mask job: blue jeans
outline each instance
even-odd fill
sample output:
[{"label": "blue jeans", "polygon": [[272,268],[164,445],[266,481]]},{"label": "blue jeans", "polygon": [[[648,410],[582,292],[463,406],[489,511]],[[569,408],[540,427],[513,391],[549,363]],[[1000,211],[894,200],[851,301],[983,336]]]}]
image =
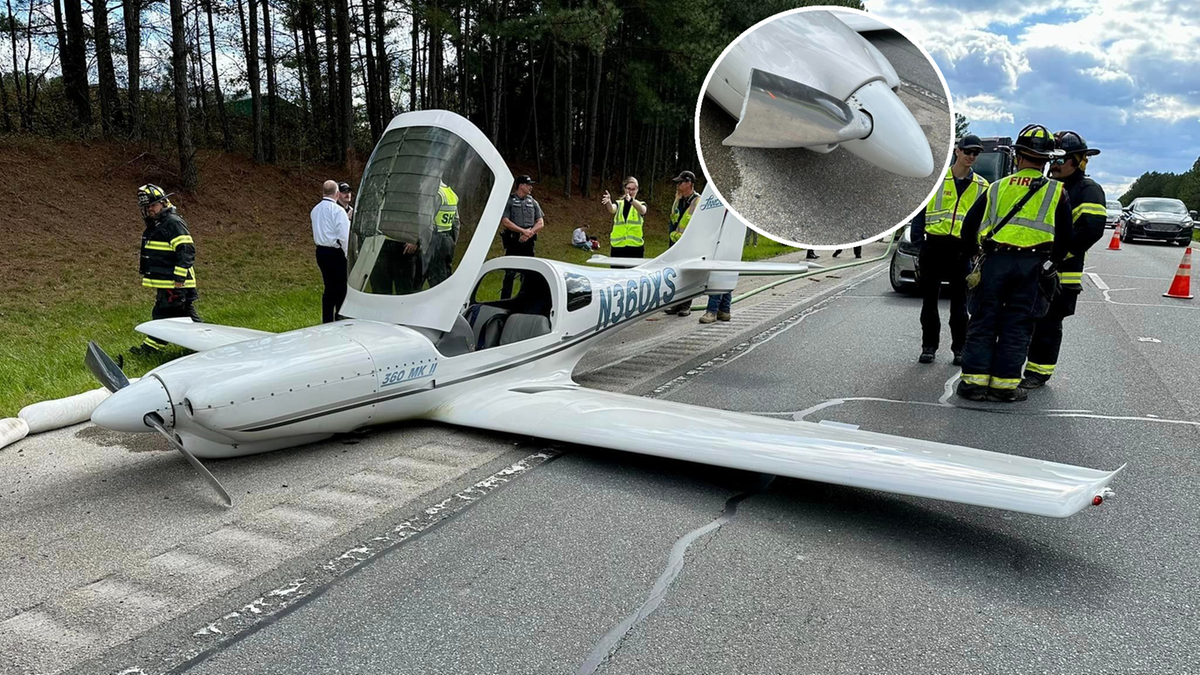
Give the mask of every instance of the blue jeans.
[{"label": "blue jeans", "polygon": [[724,312],[729,313],[731,309],[732,293],[726,293],[718,295],[709,295],[706,311],[711,313]]}]

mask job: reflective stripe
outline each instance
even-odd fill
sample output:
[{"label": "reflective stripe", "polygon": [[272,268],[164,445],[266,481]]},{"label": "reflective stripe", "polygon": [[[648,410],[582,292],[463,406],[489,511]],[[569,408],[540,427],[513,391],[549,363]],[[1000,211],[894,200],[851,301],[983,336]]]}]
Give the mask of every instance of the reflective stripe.
[{"label": "reflective stripe", "polygon": [[986,386],[988,385],[991,378],[989,374],[971,374],[963,373],[961,376],[961,380],[969,385]]},{"label": "reflective stripe", "polygon": [[150,240],[145,243],[144,248],[150,250],[173,251],[174,249],[172,245],[166,242]]},{"label": "reflective stripe", "polygon": [[178,277],[189,278],[189,269],[176,266],[174,269],[174,275]]},{"label": "reflective stripe", "polygon": [[1055,369],[1055,364],[1051,364],[1047,365],[1043,364],[1036,364],[1032,362],[1027,362],[1026,366],[1026,370],[1037,374],[1046,375],[1052,375]]},{"label": "reflective stripe", "polygon": [[166,250],[173,250],[183,244],[193,244],[193,238],[187,234],[178,236],[171,240],[169,246],[171,247]]},{"label": "reflective stripe", "polygon": [[1077,220],[1080,216],[1085,214],[1090,215],[1095,215],[1107,217],[1107,211],[1102,205],[1095,203],[1084,203],[1075,207],[1072,212],[1072,219]]},{"label": "reflective stripe", "polygon": [[1065,272],[1059,271],[1060,283],[1067,285],[1081,285],[1082,272]]},{"label": "reflective stripe", "polygon": [[992,376],[991,380],[990,387],[994,389],[1005,390],[1012,390],[1016,389],[1020,382],[1020,378],[1001,378]]},{"label": "reflective stripe", "polygon": [[163,280],[147,278],[142,278],[142,284],[144,287],[155,288],[174,288],[175,281],[171,280]]},{"label": "reflective stripe", "polygon": [[159,342],[148,336],[143,340],[143,344],[148,347],[155,350],[161,350],[169,345],[169,343]]}]

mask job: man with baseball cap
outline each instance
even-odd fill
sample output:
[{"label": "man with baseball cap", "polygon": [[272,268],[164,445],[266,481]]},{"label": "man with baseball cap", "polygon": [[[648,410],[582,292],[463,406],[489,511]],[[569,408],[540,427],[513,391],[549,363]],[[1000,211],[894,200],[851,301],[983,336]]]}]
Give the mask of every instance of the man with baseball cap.
[{"label": "man with baseball cap", "polygon": [[[501,236],[505,255],[526,256],[531,257],[535,256],[535,243],[538,233],[544,226],[544,215],[539,203],[531,195],[535,181],[528,175],[517,176],[515,189],[506,205],[501,222],[502,227]],[[511,298],[513,283],[518,273],[514,270],[506,270],[502,284],[501,299]]]},{"label": "man with baseball cap", "polygon": [[[668,248],[681,238],[697,208],[699,193],[694,189],[695,173],[684,170],[671,180],[677,185],[674,201],[670,211]],[[667,314],[689,315],[691,310],[691,300],[670,306],[665,310]]]},{"label": "man with baseball cap", "polygon": [[922,346],[919,363],[932,364],[939,345],[941,326],[938,305],[942,282],[947,280],[950,303],[951,350],[953,354],[953,365],[962,365],[961,355],[965,341],[967,324],[966,289],[967,259],[961,239],[962,223],[975,202],[987,194],[989,182],[973,171],[973,165],[984,147],[976,135],[966,134],[958,143],[954,151],[954,161],[948,170],[936,195],[913,220],[910,233],[912,243],[920,247],[918,266],[922,305],[920,320],[922,331]]},{"label": "man with baseball cap", "polygon": [[337,203],[346,211],[348,219],[353,219],[353,212],[351,188],[350,184],[346,182],[339,182],[338,189]]}]

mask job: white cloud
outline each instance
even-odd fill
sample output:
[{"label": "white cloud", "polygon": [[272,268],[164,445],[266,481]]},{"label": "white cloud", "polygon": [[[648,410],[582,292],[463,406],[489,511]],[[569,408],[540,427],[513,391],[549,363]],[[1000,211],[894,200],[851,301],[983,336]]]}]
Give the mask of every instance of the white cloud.
[{"label": "white cloud", "polygon": [[956,111],[962,114],[970,121],[1005,122],[1011,124],[1015,121],[1013,113],[1006,110],[1003,102],[995,96],[988,94],[981,94],[954,100],[954,106]]},{"label": "white cloud", "polygon": [[1137,103],[1142,109],[1135,113],[1135,117],[1163,120],[1173,124],[1179,121],[1193,119],[1200,122],[1200,106],[1193,102],[1186,101],[1177,96],[1171,95],[1149,94]]}]

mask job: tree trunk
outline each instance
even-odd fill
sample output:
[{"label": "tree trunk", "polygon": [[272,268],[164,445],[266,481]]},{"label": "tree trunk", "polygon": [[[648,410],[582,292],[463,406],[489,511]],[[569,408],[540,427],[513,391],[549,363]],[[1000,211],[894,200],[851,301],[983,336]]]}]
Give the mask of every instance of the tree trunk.
[{"label": "tree trunk", "polygon": [[[8,104],[8,97],[7,88],[4,81],[4,76],[2,71],[0,71],[0,117],[2,117],[5,133],[12,133],[13,129],[12,118],[11,120]],[[15,80],[14,87],[17,87]]]},{"label": "tree trunk", "polygon": [[140,108],[140,56],[141,36],[140,23],[142,0],[123,0],[123,18],[125,30],[125,48],[128,67],[127,109],[129,134],[134,139],[140,139],[142,135],[142,112]]},{"label": "tree trunk", "polygon": [[182,0],[170,0],[170,7],[172,31],[172,69],[175,105],[177,143],[180,160],[180,172],[182,188],[193,191],[197,186],[197,171],[190,127],[187,80],[187,65],[188,46],[185,34]]},{"label": "tree trunk", "polygon": [[193,73],[197,80],[197,99],[199,103],[199,109],[204,129],[204,138],[207,143],[212,138],[211,127],[211,120],[207,104],[206,86],[203,59],[198,5],[193,15],[195,36],[195,49],[194,54],[195,62],[192,68]]},{"label": "tree trunk", "polygon": [[328,94],[327,101],[328,117],[329,149],[327,155],[330,159],[336,161],[339,156],[344,157],[344,148],[340,153],[338,147],[341,137],[339,126],[340,102],[340,81],[338,77],[334,39],[335,30],[332,4],[334,0],[323,0],[323,6],[325,26],[326,66],[326,80],[328,84]]},{"label": "tree trunk", "polygon": [[106,0],[93,0],[93,30],[96,49],[100,99],[102,131],[107,136],[124,126],[115,75],[108,22],[108,10]]},{"label": "tree trunk", "polygon": [[340,119],[341,135],[339,143],[340,156],[339,163],[348,166],[349,153],[353,146],[351,133],[353,126],[353,116],[351,78],[351,69],[349,27],[349,15],[348,0],[336,0],[337,6],[337,16],[339,75],[339,91],[341,102]]},{"label": "tree trunk", "polygon": [[213,85],[216,102],[219,111],[224,151],[229,152],[232,148],[232,137],[217,68],[217,54],[215,46],[215,34],[212,7],[212,0],[205,0],[205,8],[207,16]]},{"label": "tree trunk", "polygon": [[[259,67],[258,20],[257,8],[255,0],[249,0],[248,14],[249,20],[249,52],[247,60],[249,82],[251,91],[252,117],[253,157],[256,163],[262,163],[264,159],[264,148],[262,122],[261,78]],[[264,2],[267,0],[257,0]]]},{"label": "tree trunk", "polygon": [[594,162],[596,135],[597,131],[600,87],[603,71],[602,67],[603,61],[603,50],[595,55],[595,73],[592,91],[592,96],[587,146],[588,145],[586,165],[584,172],[582,195],[586,197],[590,196],[590,184]]},{"label": "tree trunk", "polygon": [[[315,30],[316,19],[314,0],[300,0],[301,31],[303,39],[304,55],[304,63],[307,74],[310,105],[310,120],[315,131],[324,126],[316,120],[325,118],[325,98],[323,94],[320,69],[319,48]],[[314,136],[319,137],[319,133]]]},{"label": "tree trunk", "polygon": [[393,109],[391,89],[391,63],[387,55],[385,39],[387,32],[387,27],[384,14],[384,0],[375,0],[374,4],[375,18],[375,51],[378,62],[377,66],[379,90],[378,102],[380,106],[381,131],[387,127],[393,116]]},{"label": "tree trunk", "polygon": [[86,50],[86,35],[80,0],[63,0],[66,25],[67,47],[61,67],[64,73],[64,79],[68,79],[65,73],[70,72],[69,80],[71,84],[67,92],[68,97],[75,107],[77,123],[90,126],[92,119]]},{"label": "tree trunk", "polygon": [[[381,134],[381,121],[382,117],[379,113],[379,90],[372,42],[371,13],[370,0],[362,0],[362,16],[363,36],[365,44],[366,80],[366,100],[368,119],[372,141],[377,142]],[[354,43],[358,44],[357,37]]]},{"label": "tree trunk", "polygon": [[574,48],[568,44],[567,51],[567,62],[565,86],[564,123],[564,196],[570,197],[571,192],[571,185],[573,178],[572,153],[573,145],[573,64]]},{"label": "tree trunk", "polygon": [[466,34],[463,19],[465,13],[462,8],[456,5],[454,16],[456,30],[458,34],[455,43],[456,72],[457,78],[456,87],[458,102],[458,108],[464,117],[469,117],[466,98],[466,69],[464,49]]},{"label": "tree trunk", "polygon": [[[17,104],[22,126],[25,131],[29,131],[31,125],[29,120],[18,74],[18,65],[15,16],[12,9],[11,0],[6,0],[8,13],[8,26],[10,30],[10,37],[12,56],[13,85],[17,100]],[[0,95],[4,100],[4,114],[6,129],[11,130],[11,122],[8,116],[7,95],[2,86],[4,75],[0,69]]]},{"label": "tree trunk", "polygon": [[419,27],[420,23],[417,0],[410,0],[411,16],[410,67],[410,95],[409,110],[417,110],[419,106],[417,83],[419,45],[420,31]]},{"label": "tree trunk", "polygon": [[268,131],[266,139],[266,158],[269,163],[275,164],[278,158],[277,145],[278,126],[277,107],[277,95],[274,54],[273,49],[273,25],[270,18],[269,0],[259,0],[262,2],[265,57],[265,63],[267,71],[267,97],[268,119]]}]

